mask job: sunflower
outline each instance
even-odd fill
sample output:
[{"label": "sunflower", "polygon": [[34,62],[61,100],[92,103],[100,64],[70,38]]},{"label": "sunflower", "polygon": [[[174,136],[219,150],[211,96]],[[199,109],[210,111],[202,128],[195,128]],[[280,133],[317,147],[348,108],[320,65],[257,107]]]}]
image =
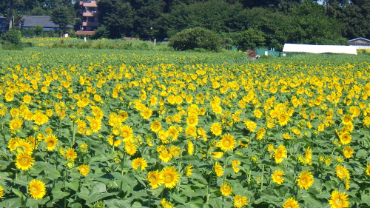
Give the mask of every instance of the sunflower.
[{"label": "sunflower", "polygon": [[255,117],[260,118],[262,118],[260,117],[264,114],[259,110],[255,110],[254,113]]},{"label": "sunflower", "polygon": [[342,118],[342,122],[344,125],[348,125],[348,124],[352,123],[352,116],[348,115],[344,115]]},{"label": "sunflower", "polygon": [[266,133],[266,129],[265,128],[261,128],[257,131],[257,135],[256,136],[258,140],[262,140],[264,137]]},{"label": "sunflower", "polygon": [[233,160],[232,163],[232,167],[235,173],[238,173],[240,170],[240,168],[236,167],[241,165],[241,162],[236,160]]},{"label": "sunflower", "polygon": [[233,150],[235,147],[236,143],[235,139],[232,135],[228,134],[224,135],[223,135],[221,139],[217,144],[217,148],[218,147],[222,148],[220,149],[226,152],[227,151],[233,151]]},{"label": "sunflower", "polygon": [[287,151],[284,145],[280,145],[275,151],[274,155],[275,161],[278,164],[282,162],[283,160],[283,158],[287,158]]},{"label": "sunflower", "polygon": [[7,92],[5,95],[5,98],[7,102],[9,102],[13,100],[14,96],[15,95],[11,92]]},{"label": "sunflower", "polygon": [[149,181],[149,185],[153,188],[151,189],[155,189],[162,184],[163,184],[164,180],[163,182],[163,177],[161,173],[157,171],[153,171],[149,172],[147,177],[147,181]]},{"label": "sunflower", "polygon": [[2,186],[0,186],[0,198],[3,198],[4,193],[3,190]]},{"label": "sunflower", "polygon": [[340,138],[340,143],[343,145],[349,144],[351,142],[352,138],[350,134],[351,133],[346,132],[342,134],[341,134],[339,138]]},{"label": "sunflower", "polygon": [[21,128],[23,124],[23,120],[20,118],[14,118],[16,119],[12,119],[9,124],[10,129],[13,131],[19,128]]},{"label": "sunflower", "polygon": [[20,139],[16,137],[15,138],[11,138],[8,143],[8,147],[12,153],[17,147]]},{"label": "sunflower", "polygon": [[167,137],[171,137],[173,141],[177,140],[179,135],[179,132],[175,126],[170,126],[166,133]]},{"label": "sunflower", "polygon": [[212,111],[216,114],[222,114],[222,107],[219,105],[212,105]]},{"label": "sunflower", "polygon": [[89,166],[84,164],[80,166],[79,165],[78,169],[81,174],[81,175],[86,176],[89,172]]},{"label": "sunflower", "polygon": [[272,176],[273,181],[278,184],[282,184],[284,180],[284,178],[282,177],[284,174],[285,173],[281,170],[275,170]]},{"label": "sunflower", "polygon": [[185,130],[185,134],[190,136],[195,137],[197,136],[196,129],[194,126],[187,126]]},{"label": "sunflower", "polygon": [[34,163],[34,158],[32,158],[29,154],[23,153],[19,153],[18,155],[17,153],[16,160],[16,167],[19,169],[25,170],[26,171],[30,169]]},{"label": "sunflower", "polygon": [[312,151],[310,147],[309,146],[306,150],[305,155],[305,164],[312,165],[312,161],[311,163],[312,157]]},{"label": "sunflower", "polygon": [[77,158],[77,154],[73,148],[68,148],[70,149],[66,150],[65,157],[65,159],[73,161]]},{"label": "sunflower", "polygon": [[344,148],[343,151],[344,156],[349,159],[350,158],[351,158],[354,152],[352,148],[349,146],[348,146]]},{"label": "sunflower", "polygon": [[337,166],[335,170],[337,177],[341,179],[341,180],[347,177],[348,179],[349,177],[349,172],[347,168],[343,167],[344,166],[337,165]]},{"label": "sunflower", "polygon": [[213,134],[217,136],[221,135],[222,131],[222,128],[220,123],[214,123],[212,124],[210,129]]},{"label": "sunflower", "polygon": [[217,159],[219,159],[225,154],[223,152],[212,152],[211,154],[213,155],[211,156]]},{"label": "sunflower", "polygon": [[140,168],[142,171],[146,169],[147,165],[147,163],[145,159],[143,158],[137,158],[133,160],[132,163],[132,167],[135,169],[139,169],[137,168],[142,167]]},{"label": "sunflower", "polygon": [[365,171],[369,177],[370,175],[370,164],[368,164],[366,168],[366,171]]},{"label": "sunflower", "polygon": [[187,141],[187,151],[189,155],[193,155],[194,151],[194,146],[192,142],[188,140]]},{"label": "sunflower", "polygon": [[129,141],[133,138],[133,131],[131,127],[129,126],[124,125],[126,126],[122,126],[121,131],[121,137],[123,138],[124,142],[128,142]]},{"label": "sunflower", "polygon": [[219,177],[223,176],[224,172],[222,166],[217,162],[216,162],[214,167],[216,175]]},{"label": "sunflower", "polygon": [[221,192],[223,196],[228,196],[232,194],[232,189],[230,184],[228,183],[223,183],[223,184],[220,189]]},{"label": "sunflower", "polygon": [[158,132],[161,128],[161,123],[158,121],[155,121],[151,122],[151,130],[154,132]]},{"label": "sunflower", "polygon": [[314,179],[312,173],[307,170],[302,172],[301,172],[297,181],[298,183],[298,185],[302,190],[303,188],[307,190],[308,188],[312,186]]},{"label": "sunflower", "polygon": [[34,179],[30,182],[29,187],[29,191],[31,195],[34,199],[42,199],[46,193],[45,186],[45,185],[42,181]]},{"label": "sunflower", "polygon": [[24,139],[19,139],[16,147],[16,151],[19,153],[30,154],[28,155],[32,154],[34,147],[31,143]]},{"label": "sunflower", "polygon": [[193,170],[193,166],[194,165],[190,164],[186,167],[186,176],[189,177],[192,175]]},{"label": "sunflower", "polygon": [[48,151],[52,151],[55,150],[57,143],[58,145],[58,140],[55,135],[48,135],[45,139],[45,141],[47,145],[47,149]]},{"label": "sunflower", "polygon": [[189,116],[188,116],[187,120],[187,124],[190,126],[197,126],[198,122],[198,116],[196,115],[191,115]]},{"label": "sunflower", "polygon": [[125,149],[126,153],[130,155],[134,155],[135,154],[137,150],[135,146],[132,142],[125,142]]},{"label": "sunflower", "polygon": [[341,193],[338,191],[333,191],[331,195],[331,199],[329,201],[330,206],[331,204],[331,208],[344,208],[349,207],[349,202],[347,200],[348,195],[345,194],[345,192]]},{"label": "sunflower", "polygon": [[286,199],[288,200],[284,203],[283,208],[299,208],[298,202],[293,198],[288,198],[290,199]]},{"label": "sunflower", "polygon": [[180,176],[178,172],[177,172],[175,167],[171,166],[166,166],[161,172],[161,173],[163,177],[163,181],[165,185],[166,188],[174,188],[179,181]]},{"label": "sunflower", "polygon": [[287,113],[283,112],[285,113],[281,113],[278,118],[279,125],[283,126],[287,125],[288,121],[289,121],[289,117]]},{"label": "sunflower", "polygon": [[145,107],[141,113],[140,115],[144,118],[142,119],[149,119],[152,115],[153,112],[152,109]]},{"label": "sunflower", "polygon": [[255,122],[251,121],[244,121],[244,123],[250,132],[255,132],[256,128],[257,128],[257,124]]},{"label": "sunflower", "polygon": [[101,122],[100,120],[95,118],[96,119],[92,119],[90,122],[90,126],[92,131],[94,132],[98,132],[102,127]]},{"label": "sunflower", "polygon": [[173,155],[171,153],[169,149],[165,148],[163,150],[159,152],[159,156],[160,160],[166,163],[170,161],[171,160]]},{"label": "sunflower", "polygon": [[170,153],[174,156],[172,157],[176,157],[180,155],[181,153],[181,148],[180,148],[176,146],[171,146],[170,149]]},{"label": "sunflower", "polygon": [[48,117],[40,112],[36,112],[33,116],[33,121],[34,119],[35,124],[40,125],[42,125],[48,121]]},{"label": "sunflower", "polygon": [[248,205],[248,201],[246,196],[236,195],[234,198],[234,205],[236,208],[240,208],[244,206]]},{"label": "sunflower", "polygon": [[167,202],[165,198],[163,198],[160,203],[161,203],[162,207],[165,208],[173,208],[173,205],[169,202]]}]

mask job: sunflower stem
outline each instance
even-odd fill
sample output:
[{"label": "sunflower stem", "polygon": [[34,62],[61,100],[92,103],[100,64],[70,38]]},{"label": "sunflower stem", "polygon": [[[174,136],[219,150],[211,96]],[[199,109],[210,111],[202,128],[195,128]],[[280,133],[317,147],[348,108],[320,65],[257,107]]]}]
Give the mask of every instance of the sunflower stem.
[{"label": "sunflower stem", "polygon": [[263,163],[262,173],[261,182],[261,186],[260,190],[262,191],[263,187],[264,175],[264,165]]},{"label": "sunflower stem", "polygon": [[72,139],[72,143],[71,147],[73,147],[75,144],[75,123],[73,120],[72,125],[72,137],[73,141]]},{"label": "sunflower stem", "polygon": [[151,194],[149,190],[148,189],[149,188],[145,188],[147,189],[147,194],[149,195],[148,207],[150,208],[151,206]]},{"label": "sunflower stem", "polygon": [[[65,172],[64,183],[64,191],[66,191],[66,187],[67,173],[68,173],[66,168]],[[64,208],[68,207],[67,206],[66,196],[65,198],[64,196]]]}]

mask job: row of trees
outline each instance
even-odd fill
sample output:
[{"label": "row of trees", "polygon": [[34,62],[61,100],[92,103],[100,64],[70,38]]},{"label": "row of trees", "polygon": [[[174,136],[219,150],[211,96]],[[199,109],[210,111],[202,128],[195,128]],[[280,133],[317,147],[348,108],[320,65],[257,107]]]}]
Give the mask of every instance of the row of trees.
[{"label": "row of trees", "polygon": [[[120,38],[124,36],[139,37],[144,39],[172,37],[179,32],[189,28],[202,27],[217,33],[228,43],[229,42],[245,47],[262,44],[279,50],[285,42],[296,43],[331,44],[340,44],[347,43],[347,39],[359,37],[370,37],[370,0],[324,0],[319,3],[314,0],[191,0],[100,0],[98,3],[101,25],[98,29],[96,37]],[[11,2],[18,14],[50,15],[56,7],[66,8],[77,17],[79,8],[78,1],[73,6],[70,0],[12,0],[0,2],[0,13],[7,15],[10,11]]]}]

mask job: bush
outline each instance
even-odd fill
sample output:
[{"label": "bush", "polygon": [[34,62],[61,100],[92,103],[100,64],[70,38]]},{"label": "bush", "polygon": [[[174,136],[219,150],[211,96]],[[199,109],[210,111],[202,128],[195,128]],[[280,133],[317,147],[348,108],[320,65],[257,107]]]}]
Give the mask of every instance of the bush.
[{"label": "bush", "polygon": [[22,48],[22,46],[20,45],[18,45],[11,43],[8,42],[2,45],[2,49],[7,50],[21,50]]},{"label": "bush", "polygon": [[36,26],[36,32],[35,30],[36,35],[40,37],[41,36],[43,35],[43,30],[44,30],[43,26],[39,25]]},{"label": "bush", "polygon": [[211,31],[204,28],[198,27],[190,29],[186,29],[180,32],[170,39],[168,45],[176,50],[193,50],[197,48],[200,48],[205,49],[209,51],[220,51],[221,49],[221,38],[215,33]]},{"label": "bush", "polygon": [[2,42],[3,46],[4,44],[8,44],[21,45],[21,32],[18,30],[14,30],[14,29],[6,32],[1,35]]}]

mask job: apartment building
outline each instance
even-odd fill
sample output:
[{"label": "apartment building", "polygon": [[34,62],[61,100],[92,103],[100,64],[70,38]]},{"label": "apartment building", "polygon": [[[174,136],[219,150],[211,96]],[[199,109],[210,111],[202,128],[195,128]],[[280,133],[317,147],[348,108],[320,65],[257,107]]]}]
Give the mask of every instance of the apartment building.
[{"label": "apartment building", "polygon": [[97,1],[93,1],[85,0],[79,2],[81,8],[81,12],[82,20],[80,27],[80,30],[76,31],[76,34],[81,35],[92,35],[94,34],[94,30],[96,30],[100,23],[99,24],[98,15],[98,10]]}]

